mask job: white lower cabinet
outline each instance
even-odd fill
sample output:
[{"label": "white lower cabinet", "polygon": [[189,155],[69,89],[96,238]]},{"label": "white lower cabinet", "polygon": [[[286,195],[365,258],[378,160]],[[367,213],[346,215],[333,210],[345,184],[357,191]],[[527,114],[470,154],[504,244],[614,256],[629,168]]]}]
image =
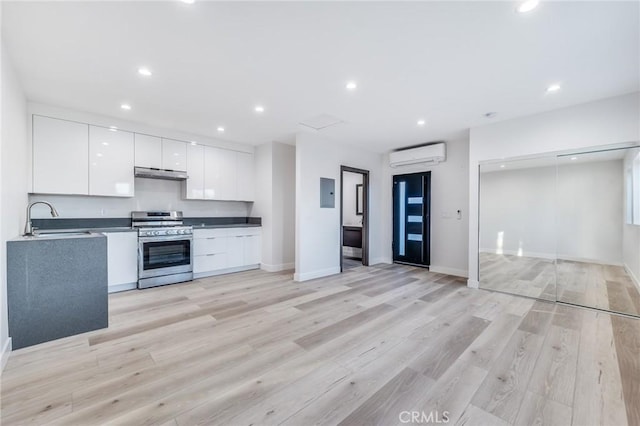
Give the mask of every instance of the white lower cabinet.
[{"label": "white lower cabinet", "polygon": [[105,232],[107,239],[108,286],[108,292],[113,292],[136,288],[138,279],[138,232]]},{"label": "white lower cabinet", "polygon": [[196,277],[200,277],[258,268],[260,263],[261,243],[261,229],[256,227],[240,228],[194,229],[194,273]]}]

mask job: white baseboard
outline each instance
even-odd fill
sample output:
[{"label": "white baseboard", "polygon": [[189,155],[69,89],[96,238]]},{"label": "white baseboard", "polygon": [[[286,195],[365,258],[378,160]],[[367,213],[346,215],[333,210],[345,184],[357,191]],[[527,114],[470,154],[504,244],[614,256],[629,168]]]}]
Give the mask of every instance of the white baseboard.
[{"label": "white baseboard", "polygon": [[264,270],[268,272],[277,272],[289,270],[293,270],[295,267],[295,263],[275,264],[276,265],[270,264],[261,263],[260,268],[260,269]]},{"label": "white baseboard", "polygon": [[[552,253],[548,253],[528,252],[528,251],[522,253],[521,257],[527,257],[540,258],[545,259],[552,260],[556,259],[556,254]],[[503,249],[501,253],[497,253],[497,249],[490,249],[483,248],[479,249],[479,253],[500,254],[512,256],[518,256],[518,251],[512,250],[504,250]]]},{"label": "white baseboard", "polygon": [[[524,252],[521,257],[539,258],[549,260],[561,260],[585,263],[590,263],[602,265],[619,266],[624,266],[621,262],[602,260],[580,257],[576,257],[562,254],[558,254],[531,252]],[[502,253],[496,253],[496,249],[484,249],[480,248],[479,253],[502,254],[512,256],[518,256],[518,252],[510,250],[503,250]]]},{"label": "white baseboard", "polygon": [[194,279],[202,278],[232,273],[239,272],[247,271],[249,270],[260,269],[260,264],[254,264],[256,265],[251,265],[236,267],[204,272],[198,273],[194,273]]},{"label": "white baseboard", "polygon": [[479,288],[479,281],[477,280],[468,279],[467,282],[467,287],[477,289]]},{"label": "white baseboard", "polygon": [[382,264],[391,264],[393,263],[391,259],[386,257],[381,257],[377,258],[374,258],[369,260],[369,264],[371,265]]},{"label": "white baseboard", "polygon": [[430,265],[429,267],[429,271],[443,274],[461,277],[467,278],[468,274],[467,270],[464,270],[455,268],[443,267],[434,265]]},{"label": "white baseboard", "polygon": [[301,273],[296,272],[294,275],[294,281],[300,282],[337,274],[341,273],[339,265],[338,267],[334,267],[316,271]]},{"label": "white baseboard", "polygon": [[108,288],[108,293],[112,293],[125,291],[135,289],[137,288],[137,282],[132,282],[134,283],[127,283],[110,286]]},{"label": "white baseboard", "polygon": [[594,259],[577,257],[573,257],[569,256],[559,255],[557,260],[571,261],[573,262],[588,263],[611,266],[623,266],[622,262],[605,261]]},{"label": "white baseboard", "polygon": [[5,343],[5,344],[2,349],[2,351],[0,355],[0,375],[1,375],[8,361],[10,354],[12,350],[12,339],[10,336]]},{"label": "white baseboard", "polygon": [[627,273],[638,289],[640,292],[640,280],[626,264],[623,266]]}]

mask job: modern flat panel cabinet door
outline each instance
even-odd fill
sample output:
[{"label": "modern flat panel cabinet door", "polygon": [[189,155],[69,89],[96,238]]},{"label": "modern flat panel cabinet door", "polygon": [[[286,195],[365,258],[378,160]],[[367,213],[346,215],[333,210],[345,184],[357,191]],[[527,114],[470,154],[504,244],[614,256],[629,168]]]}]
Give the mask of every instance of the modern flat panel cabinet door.
[{"label": "modern flat panel cabinet door", "polygon": [[254,155],[249,153],[236,152],[236,164],[237,168],[236,172],[237,178],[237,200],[246,201],[254,201]]},{"label": "modern flat panel cabinet door", "polygon": [[179,171],[186,171],[187,165],[187,143],[185,142],[169,139],[162,138],[162,167],[163,169]]},{"label": "modern flat panel cabinet door", "polygon": [[136,232],[110,232],[105,234],[107,238],[108,287],[126,284],[136,283],[138,279],[138,236]]},{"label": "modern flat panel cabinet door", "polygon": [[189,145],[187,147],[187,173],[189,177],[184,185],[185,191],[184,197],[187,199],[204,199],[205,182],[204,165],[204,146],[200,145]]},{"label": "modern flat panel cabinet door", "polygon": [[158,137],[140,134],[135,134],[135,166],[139,167],[154,168],[162,168],[162,139]]},{"label": "modern flat panel cabinet door", "polygon": [[261,261],[261,235],[246,235],[244,238],[244,265],[250,265],[259,264]]},{"label": "modern flat panel cabinet door", "polygon": [[244,266],[244,242],[247,236],[243,235],[229,235],[227,242],[227,267],[231,268],[236,267]]},{"label": "modern flat panel cabinet door", "polygon": [[134,196],[134,138],[133,133],[121,131],[113,131],[104,127],[89,126],[89,195],[130,197]]},{"label": "modern flat panel cabinet door", "polygon": [[236,171],[237,168],[235,152],[227,150],[211,147],[205,147],[205,199],[230,200],[237,200]]},{"label": "modern flat panel cabinet door", "polygon": [[89,125],[34,115],[33,120],[33,187],[31,192],[36,193],[88,195],[89,190],[89,171],[87,162],[89,147]]}]

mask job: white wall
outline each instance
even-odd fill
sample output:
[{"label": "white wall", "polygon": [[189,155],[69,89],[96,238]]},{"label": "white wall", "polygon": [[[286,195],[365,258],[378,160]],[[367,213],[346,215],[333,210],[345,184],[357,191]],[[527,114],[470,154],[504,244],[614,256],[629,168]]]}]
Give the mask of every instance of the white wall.
[{"label": "white wall", "polygon": [[[633,225],[624,220],[622,229],[623,251],[623,262],[627,271],[632,277],[636,285],[640,288],[640,225]],[[628,152],[624,159],[623,173],[625,174],[623,177],[625,184],[625,195],[628,184],[626,178],[626,170],[632,167],[632,161],[640,153],[640,149],[633,149]],[[625,198],[625,214],[627,206],[626,203],[631,201]],[[636,184],[640,186],[640,179]]]},{"label": "white wall", "polygon": [[[130,198],[112,197],[100,197],[34,194],[29,195],[29,201],[44,200],[51,202],[57,209],[61,218],[69,218],[130,217],[131,211],[164,210],[177,210],[182,211],[186,217],[247,217],[250,207],[250,203],[242,202],[224,201],[182,200],[182,182],[176,181],[153,179],[135,178],[135,196]],[[32,218],[50,218],[49,208],[39,205],[32,209]]]},{"label": "white wall", "polygon": [[[555,258],[615,265],[622,265],[622,231],[623,205],[622,160],[610,160],[560,165],[557,170],[554,166],[495,171],[480,174],[480,251],[554,259]],[[515,165],[506,162],[507,167]]]},{"label": "white wall", "polygon": [[558,258],[615,265],[622,265],[622,229],[624,214],[622,160],[612,160],[562,165],[558,169],[558,214],[558,242],[557,248]]},{"label": "white wall", "polygon": [[2,368],[9,354],[4,352],[10,347],[10,341],[8,335],[6,265],[6,241],[21,234],[25,218],[25,208],[27,204],[27,135],[28,129],[26,99],[20,83],[17,78],[10,59],[3,45],[1,64],[1,126],[0,159],[2,165],[0,182],[2,190],[0,200],[1,222],[0,261],[0,353],[2,353]]},{"label": "white wall", "polygon": [[[522,169],[486,172],[480,175],[480,251],[555,259],[556,247],[556,167],[537,167]],[[507,167],[512,166],[507,162]]]},{"label": "white wall", "polygon": [[343,226],[361,226],[362,215],[356,215],[356,185],[363,183],[363,175],[351,172],[344,172],[343,177]]},{"label": "white wall", "polygon": [[525,117],[474,128],[470,131],[469,180],[469,286],[478,287],[478,166],[480,162],[495,159],[525,156],[561,151],[579,151],[589,147],[636,142],[640,141],[640,93],[634,93]]},{"label": "white wall", "polygon": [[[383,249],[382,241],[383,225],[381,212],[384,201],[382,195],[382,155],[336,143],[317,134],[307,133],[297,133],[296,140],[296,228],[295,234],[296,247],[294,280],[300,281],[340,273],[340,235],[341,229],[339,209],[340,191],[340,166],[345,165],[370,171],[369,211],[370,265],[389,259],[387,250]],[[320,208],[320,177],[335,179],[336,186],[336,208]]]},{"label": "white wall", "polygon": [[274,263],[277,269],[293,269],[295,257],[295,221],[296,189],[296,146],[275,142],[273,142],[273,218],[274,216],[273,243]]},{"label": "white wall", "polygon": [[255,201],[251,209],[251,215],[262,217],[262,235],[261,240],[262,248],[261,261],[263,269],[269,269],[269,266],[263,266],[274,264],[272,247],[273,235],[273,206],[272,187],[273,189],[272,143],[267,143],[256,147],[254,154],[255,178]]},{"label": "white wall", "polygon": [[[467,276],[468,255],[468,227],[469,211],[468,207],[469,197],[468,177],[469,173],[469,140],[446,141],[447,158],[445,162],[435,165],[415,165],[393,168],[389,167],[388,155],[384,156],[383,171],[383,212],[382,223],[384,231],[382,245],[385,259],[390,262],[392,258],[392,185],[392,176],[395,175],[431,171],[431,263],[430,270],[443,273],[460,276]],[[461,215],[459,220],[456,211],[461,209]]]},{"label": "white wall", "polygon": [[277,142],[271,142],[256,147],[255,154],[256,180],[256,199],[251,209],[251,216],[262,216],[262,269],[272,272],[294,268],[295,243],[295,147]]}]

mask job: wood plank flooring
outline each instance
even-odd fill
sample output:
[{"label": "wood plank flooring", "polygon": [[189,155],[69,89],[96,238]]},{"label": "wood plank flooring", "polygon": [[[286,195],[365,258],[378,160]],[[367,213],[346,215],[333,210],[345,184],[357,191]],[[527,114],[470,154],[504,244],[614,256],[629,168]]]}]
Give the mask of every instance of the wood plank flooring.
[{"label": "wood plank flooring", "polygon": [[291,274],[255,271],[201,279],[189,283],[110,295],[110,328],[14,351],[0,380],[0,420],[3,425],[46,424],[69,425],[117,424],[122,425],[388,425],[403,424],[400,413],[413,412],[442,421],[444,413],[453,425],[640,425],[640,321],[466,287],[462,279],[402,265],[378,265],[371,267],[354,267],[342,274],[302,283],[293,282]]},{"label": "wood plank flooring", "polygon": [[565,260],[554,260],[487,253],[480,253],[480,288],[494,290],[546,300],[562,302],[636,316],[640,316],[640,291],[626,272],[623,267]]}]

